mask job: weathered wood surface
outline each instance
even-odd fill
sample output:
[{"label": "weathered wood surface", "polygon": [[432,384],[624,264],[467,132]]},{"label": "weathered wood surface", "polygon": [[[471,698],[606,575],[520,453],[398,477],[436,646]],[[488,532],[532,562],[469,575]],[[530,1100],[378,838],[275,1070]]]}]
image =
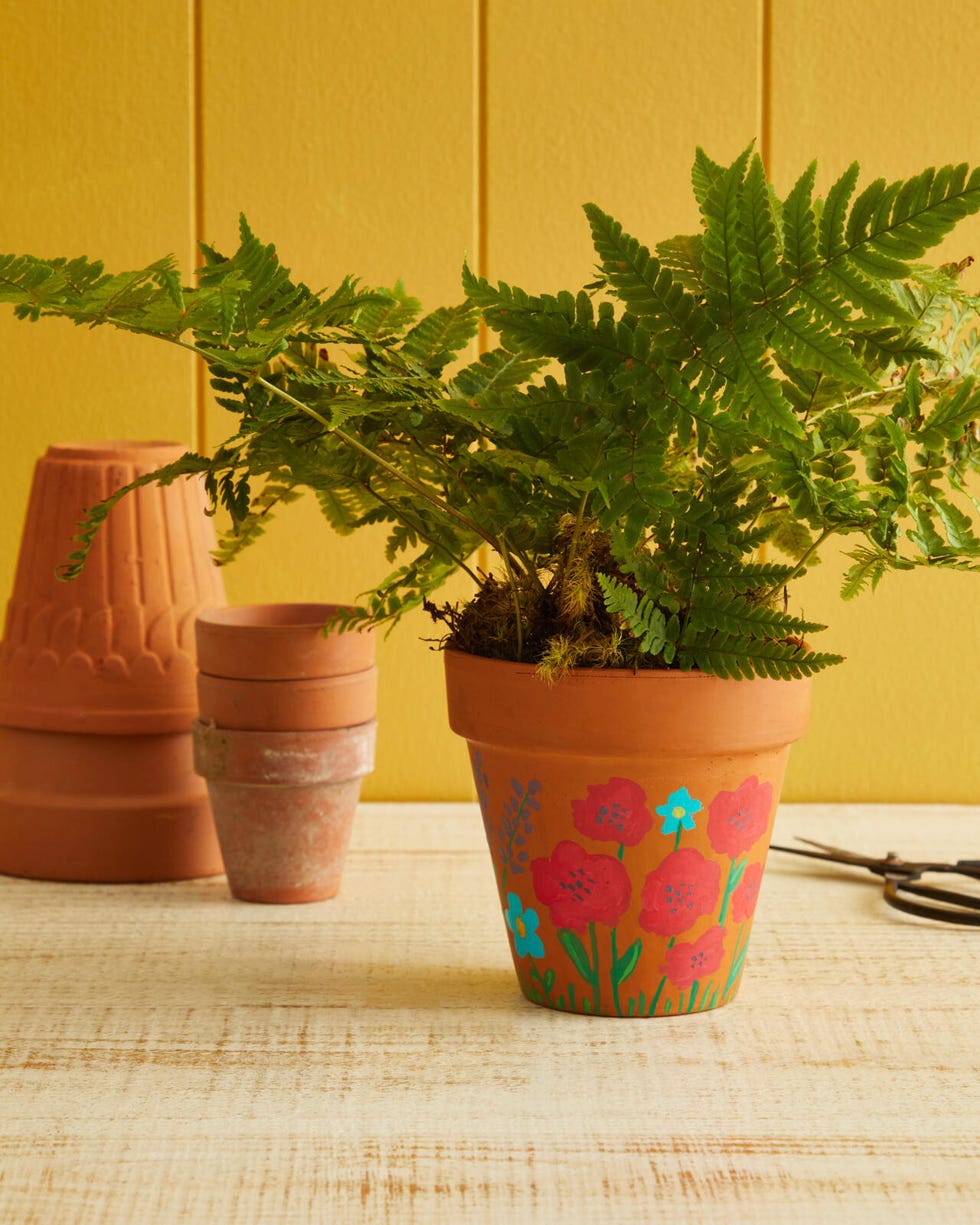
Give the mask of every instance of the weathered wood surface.
[{"label": "weathered wood surface", "polygon": [[[597,1221],[774,1223],[973,1222],[980,1219],[980,1041],[978,1037],[980,934],[904,917],[886,908],[871,878],[772,856],[741,992],[734,1005],[700,1016],[644,1021],[594,1020],[535,1009],[517,995],[476,808],[466,805],[366,805],[361,811],[340,899],[308,906],[268,907],[232,902],[222,879],[152,886],[68,886],[0,878],[0,1220],[6,1225],[228,1225]],[[822,806],[785,808],[776,831],[785,839],[799,832],[866,851],[955,856],[980,855],[980,809]]]}]

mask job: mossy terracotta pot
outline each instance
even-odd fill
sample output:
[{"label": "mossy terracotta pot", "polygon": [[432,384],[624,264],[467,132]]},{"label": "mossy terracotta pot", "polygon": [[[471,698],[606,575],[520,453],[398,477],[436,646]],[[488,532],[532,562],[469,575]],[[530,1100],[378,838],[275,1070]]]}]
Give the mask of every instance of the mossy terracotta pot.
[{"label": "mossy terracotta pot", "polygon": [[373,630],[323,633],[336,604],[263,604],[210,610],[197,619],[199,721],[194,726],[195,769],[206,779],[231,894],[250,902],[290,903],[323,900],[337,894],[362,779],[373,767],[377,683]]},{"label": "mossy terracotta pot", "polygon": [[60,582],[55,571],[68,557],[82,512],[140,476],[180,456],[184,447],[171,442],[100,441],[55,444],[37,461],[0,651],[0,872],[71,881],[154,881],[216,875],[223,869],[205,787],[193,770],[190,725],[196,713],[193,621],[198,612],[225,602],[221,578],[210,557],[215,538],[201,482],[188,480],[139,489],[116,505],[97,534],[82,575],[72,582]]},{"label": "mossy terracotta pot", "polygon": [[738,990],[789,749],[807,727],[810,681],[728,681],[694,672],[605,670],[576,670],[553,685],[540,680],[533,667],[445,652],[450,726],[467,740],[513,961],[522,992],[533,1003],[570,1012],[619,1017],[673,1016],[704,1011],[730,1002]]},{"label": "mossy terracotta pot", "polygon": [[194,725],[195,768],[207,781],[230,890],[235,897],[248,902],[289,903],[318,901],[333,897],[339,889],[362,779],[374,766],[375,722],[355,727],[317,731],[264,732],[221,728],[198,721]]}]

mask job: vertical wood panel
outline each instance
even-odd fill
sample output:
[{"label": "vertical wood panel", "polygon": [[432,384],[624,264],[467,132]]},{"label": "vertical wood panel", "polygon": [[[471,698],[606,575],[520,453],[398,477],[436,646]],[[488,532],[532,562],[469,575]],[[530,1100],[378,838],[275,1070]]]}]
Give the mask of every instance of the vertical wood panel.
[{"label": "vertical wood panel", "polygon": [[[796,748],[787,787],[788,798],[973,802],[980,796],[980,759],[976,738],[980,712],[980,584],[976,575],[924,572],[887,576],[877,592],[844,606],[837,596],[843,563],[831,556],[801,584],[800,596],[807,616],[830,624],[820,643],[849,657],[846,664],[817,679],[812,730]],[[929,8],[887,0],[821,0],[781,0],[773,4],[772,173],[782,194],[813,157],[820,158],[822,191],[856,158],[862,165],[865,181],[910,175],[929,165],[965,161],[980,164],[980,107],[968,68],[980,58],[980,25],[973,0],[952,0]],[[938,259],[980,258],[980,218],[971,218],[941,248]],[[980,286],[980,262],[970,273],[972,288]]]},{"label": "vertical wood panel", "polygon": [[690,183],[690,170],[698,144],[718,160],[732,159],[759,132],[757,0],[725,0],[694,4],[687,0],[614,0],[598,6],[593,0],[489,0],[489,274],[534,291],[576,288],[591,279],[595,260],[581,204],[593,200],[648,245],[694,226],[698,217]]},{"label": "vertical wood panel", "polygon": [[[302,280],[319,288],[353,272],[368,284],[392,284],[399,277],[427,309],[461,300],[459,273],[465,254],[476,250],[474,69],[476,6],[468,0],[420,0],[400,6],[385,0],[279,0],[271,22],[268,0],[205,0],[203,13],[204,175],[204,237],[225,249],[235,244],[237,213],[244,211],[258,236],[276,243],[283,261]],[[377,770],[366,782],[365,794],[376,798],[451,797],[472,792],[465,750],[447,729],[441,660],[418,641],[435,630],[422,614],[408,617],[380,647],[379,741]],[[236,602],[282,599],[349,601],[387,574],[380,533],[336,538],[310,497],[286,509],[261,543],[227,570],[228,597]],[[235,425],[229,415],[212,408],[208,420],[209,443],[219,442]]]},{"label": "vertical wood panel", "polygon": [[[192,242],[190,112],[190,22],[185,0],[143,0],[138,6],[118,0],[88,0],[82,5],[64,0],[0,0],[0,250],[50,256],[88,254],[105,258],[110,269],[135,267],[173,251],[187,264]],[[0,314],[0,429],[7,450],[6,505],[0,536],[0,604],[9,592],[34,460],[51,442],[76,438],[172,438],[189,444],[193,440],[191,359],[175,350],[110,332],[82,333],[63,320],[18,323],[7,307]]]}]

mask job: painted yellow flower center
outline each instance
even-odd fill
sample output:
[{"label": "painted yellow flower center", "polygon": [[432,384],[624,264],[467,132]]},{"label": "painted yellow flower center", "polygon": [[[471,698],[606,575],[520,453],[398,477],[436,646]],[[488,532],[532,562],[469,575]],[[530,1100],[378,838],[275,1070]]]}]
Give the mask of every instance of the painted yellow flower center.
[{"label": "painted yellow flower center", "polygon": [[676,806],[673,810],[673,819],[680,821],[686,816],[686,810],[680,806]]},{"label": "painted yellow flower center", "polygon": [[525,923],[522,916],[518,916],[515,921],[516,932],[522,939],[526,937],[527,932]]}]

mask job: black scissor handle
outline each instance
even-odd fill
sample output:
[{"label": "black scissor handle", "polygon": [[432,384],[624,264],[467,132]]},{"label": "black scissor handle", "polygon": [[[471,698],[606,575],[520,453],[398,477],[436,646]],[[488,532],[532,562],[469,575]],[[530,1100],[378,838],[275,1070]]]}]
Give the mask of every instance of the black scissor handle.
[{"label": "black scissor handle", "polygon": [[[973,896],[898,878],[888,878],[885,883],[884,896],[888,904],[901,911],[933,920],[980,927],[980,897]],[[910,900],[901,894],[910,894],[946,904],[938,906],[932,906]]]}]

